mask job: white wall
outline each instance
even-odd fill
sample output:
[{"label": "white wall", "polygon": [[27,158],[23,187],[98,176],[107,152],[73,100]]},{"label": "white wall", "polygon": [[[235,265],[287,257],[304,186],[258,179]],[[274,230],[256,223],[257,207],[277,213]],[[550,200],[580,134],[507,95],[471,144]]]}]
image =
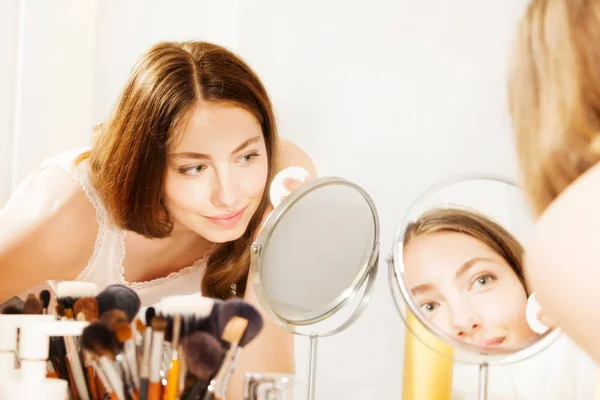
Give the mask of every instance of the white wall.
[{"label": "white wall", "polygon": [[[461,0],[435,2],[400,0],[345,1],[341,0],[291,2],[274,0],[174,0],[170,1],[116,0],[26,0],[23,78],[21,96],[16,98],[13,88],[16,76],[17,1],[0,2],[0,152],[0,205],[7,199],[9,185],[14,185],[48,155],[89,142],[91,127],[107,115],[135,59],[157,40],[204,39],[236,49],[264,79],[276,106],[281,136],[293,140],[311,155],[322,175],[339,175],[361,184],[375,200],[381,217],[381,269],[372,303],[358,323],[337,337],[323,339],[320,345],[317,395],[318,399],[400,399],[404,328],[388,292],[385,259],[391,248],[392,236],[407,207],[422,190],[437,180],[459,173],[484,172],[514,176],[515,166],[505,98],[505,78],[510,37],[526,0],[483,1]],[[304,377],[306,340],[298,339],[299,376]],[[22,109],[15,121],[14,106]]]}]

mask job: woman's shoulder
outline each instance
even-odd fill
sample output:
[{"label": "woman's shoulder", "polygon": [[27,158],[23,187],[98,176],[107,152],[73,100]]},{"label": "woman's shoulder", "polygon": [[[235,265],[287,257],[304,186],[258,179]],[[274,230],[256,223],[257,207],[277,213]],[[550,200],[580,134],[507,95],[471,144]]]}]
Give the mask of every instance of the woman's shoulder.
[{"label": "woman's shoulder", "polygon": [[16,200],[0,212],[0,219],[4,225],[2,231],[16,231],[22,234],[22,238],[36,237],[42,250],[51,257],[54,256],[62,262],[74,261],[77,265],[81,260],[87,260],[91,256],[98,231],[98,225],[96,217],[96,209],[85,192],[81,184],[73,175],[58,167],[51,167],[38,170],[32,173],[28,179],[29,183]]}]

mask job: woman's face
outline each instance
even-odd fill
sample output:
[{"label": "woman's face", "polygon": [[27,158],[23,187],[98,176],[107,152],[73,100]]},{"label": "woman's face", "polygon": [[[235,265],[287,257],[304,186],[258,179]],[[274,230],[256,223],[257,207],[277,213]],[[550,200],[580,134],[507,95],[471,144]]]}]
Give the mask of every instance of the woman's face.
[{"label": "woman's face", "polygon": [[537,335],[529,327],[526,320],[527,295],[522,284],[516,274],[505,260],[485,244],[469,235],[453,232],[441,232],[413,237],[405,248],[403,256],[405,280],[408,288],[423,315],[445,333],[467,343],[487,348],[502,348],[517,345],[534,339]]},{"label": "woman's face", "polygon": [[242,108],[229,105],[203,103],[192,112],[190,119],[177,142],[168,151],[166,179],[164,191],[164,205],[176,224],[176,229],[183,228],[192,231],[214,243],[222,243],[235,240],[242,236],[259,205],[266,185],[268,173],[268,163],[264,138],[260,123],[251,113]]}]

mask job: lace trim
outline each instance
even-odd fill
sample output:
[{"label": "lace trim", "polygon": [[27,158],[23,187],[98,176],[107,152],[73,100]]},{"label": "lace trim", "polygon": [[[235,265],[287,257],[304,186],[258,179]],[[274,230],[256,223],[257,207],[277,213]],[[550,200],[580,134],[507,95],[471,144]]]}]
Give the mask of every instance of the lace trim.
[{"label": "lace trim", "polygon": [[72,170],[71,173],[75,179],[79,182],[88,198],[93,205],[96,211],[96,216],[98,224],[98,232],[94,246],[93,253],[87,265],[75,280],[84,280],[89,276],[93,269],[93,267],[100,253],[106,229],[106,213],[96,194],[88,180]]},{"label": "lace trim", "polygon": [[145,289],[161,285],[173,280],[186,276],[197,270],[206,266],[206,262],[214,250],[214,246],[206,252],[203,257],[195,261],[192,265],[171,273],[166,276],[147,281],[133,282],[126,281],[124,277],[125,272],[123,264],[126,252],[125,239],[125,231],[122,231],[118,238],[117,244],[118,254],[114,278],[116,283],[124,285],[136,290]]}]

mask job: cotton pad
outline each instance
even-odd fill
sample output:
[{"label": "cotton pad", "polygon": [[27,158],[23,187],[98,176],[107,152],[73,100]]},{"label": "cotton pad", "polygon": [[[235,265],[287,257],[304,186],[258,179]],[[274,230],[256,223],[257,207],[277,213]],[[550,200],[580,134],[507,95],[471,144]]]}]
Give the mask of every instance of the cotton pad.
[{"label": "cotton pad", "polygon": [[540,322],[537,317],[538,312],[541,310],[541,307],[535,298],[535,292],[529,296],[526,309],[526,317],[528,324],[533,331],[539,334],[545,333],[549,328]]},{"label": "cotton pad", "polygon": [[273,207],[277,207],[284,196],[290,195],[290,191],[284,186],[284,180],[288,178],[297,180],[303,182],[310,175],[308,171],[301,167],[296,166],[292,166],[282,170],[275,176],[271,184],[270,191],[270,200],[273,206]]}]

